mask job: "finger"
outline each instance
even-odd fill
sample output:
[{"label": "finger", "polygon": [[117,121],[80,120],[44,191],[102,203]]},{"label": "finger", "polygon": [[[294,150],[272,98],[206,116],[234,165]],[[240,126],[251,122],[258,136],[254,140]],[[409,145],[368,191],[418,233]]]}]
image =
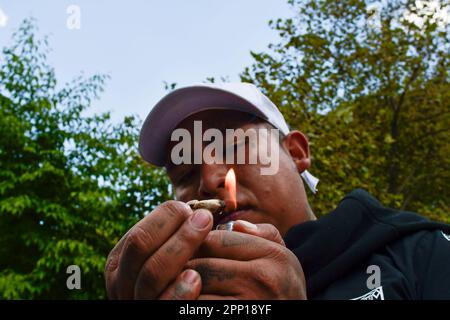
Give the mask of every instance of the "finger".
[{"label": "finger", "polygon": [[247,262],[213,258],[201,258],[190,260],[186,265],[187,268],[196,270],[201,276],[202,285],[201,294],[225,296],[236,296],[240,287],[245,285],[246,274],[249,267]]},{"label": "finger", "polygon": [[179,201],[167,201],[160,205],[143,219],[136,224],[122,239],[118,245],[120,249],[117,274],[111,276],[117,291],[119,298],[129,299],[133,298],[135,282],[140,270],[145,262],[161,245],[167,241],[182,224],[192,213],[190,207],[184,203]]},{"label": "finger", "polygon": [[232,296],[224,296],[209,294],[203,294],[199,296],[197,300],[236,300],[238,299]]},{"label": "finger", "polygon": [[210,232],[196,253],[195,258],[209,257],[243,261],[248,261],[260,258],[266,256],[270,256],[279,253],[281,246],[277,243],[265,239],[261,237],[239,232],[234,232],[215,230]]},{"label": "finger", "polygon": [[201,279],[199,274],[195,270],[189,269],[182,272],[172,284],[160,295],[159,300],[194,300],[198,298],[200,294],[201,288]]},{"label": "finger", "polygon": [[135,297],[139,299],[152,299],[160,295],[161,293],[176,277],[182,270],[186,263],[193,255],[205,238],[212,227],[213,221],[212,215],[210,211],[204,209],[194,210],[193,215],[159,248],[144,264],[137,277],[135,288]]},{"label": "finger", "polygon": [[116,290],[117,284],[117,274],[116,270],[118,266],[119,262],[120,252],[123,246],[123,242],[119,242],[110,253],[107,258],[104,271],[105,280],[106,284],[106,288],[107,294],[109,299],[117,299],[119,298],[118,294],[118,290]]},{"label": "finger", "polygon": [[235,220],[233,226],[233,231],[241,232],[261,237],[268,240],[275,242],[281,245],[285,246],[284,241],[278,229],[274,225],[270,224],[253,224],[247,221],[243,220]]}]

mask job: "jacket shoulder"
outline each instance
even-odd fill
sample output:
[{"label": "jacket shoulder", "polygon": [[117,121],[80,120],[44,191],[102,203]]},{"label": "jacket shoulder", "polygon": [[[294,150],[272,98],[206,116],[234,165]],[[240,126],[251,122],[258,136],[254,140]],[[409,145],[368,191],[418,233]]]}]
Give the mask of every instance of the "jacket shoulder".
[{"label": "jacket shoulder", "polygon": [[365,190],[360,188],[354,190],[345,196],[340,202],[352,200],[356,201],[362,205],[367,210],[363,210],[364,214],[369,216],[374,222],[387,225],[393,228],[401,235],[406,235],[419,230],[433,230],[440,229],[450,234],[450,225],[433,221],[415,212],[405,211],[383,206],[381,202]]}]

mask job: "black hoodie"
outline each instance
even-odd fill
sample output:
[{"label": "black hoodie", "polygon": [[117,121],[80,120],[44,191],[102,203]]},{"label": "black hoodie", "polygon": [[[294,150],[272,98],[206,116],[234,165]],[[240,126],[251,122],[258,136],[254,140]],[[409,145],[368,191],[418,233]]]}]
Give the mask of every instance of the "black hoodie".
[{"label": "black hoodie", "polygon": [[286,246],[296,254],[303,268],[305,274],[308,299],[450,299],[450,235],[450,226],[428,220],[416,214],[383,207],[379,201],[363,190],[357,189],[343,198],[335,210],[319,219],[292,227],[285,236]]}]

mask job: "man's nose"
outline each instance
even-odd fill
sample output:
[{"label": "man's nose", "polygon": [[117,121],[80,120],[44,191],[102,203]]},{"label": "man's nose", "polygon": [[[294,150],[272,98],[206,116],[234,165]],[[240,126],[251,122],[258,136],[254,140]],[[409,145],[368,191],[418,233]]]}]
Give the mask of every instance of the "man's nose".
[{"label": "man's nose", "polygon": [[198,194],[200,199],[208,199],[216,197],[225,190],[225,177],[227,172],[227,168],[226,164],[208,164],[202,163],[200,171],[200,181],[199,185]]}]

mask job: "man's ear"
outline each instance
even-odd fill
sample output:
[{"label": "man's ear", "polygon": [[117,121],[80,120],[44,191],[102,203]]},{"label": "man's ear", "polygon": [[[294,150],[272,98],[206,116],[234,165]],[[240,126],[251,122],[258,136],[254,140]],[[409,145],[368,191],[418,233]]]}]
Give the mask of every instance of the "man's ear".
[{"label": "man's ear", "polygon": [[295,130],[289,133],[283,140],[283,145],[285,149],[289,154],[294,162],[299,173],[301,173],[310,167],[311,163],[309,149],[309,143],[305,135],[299,131]]}]

